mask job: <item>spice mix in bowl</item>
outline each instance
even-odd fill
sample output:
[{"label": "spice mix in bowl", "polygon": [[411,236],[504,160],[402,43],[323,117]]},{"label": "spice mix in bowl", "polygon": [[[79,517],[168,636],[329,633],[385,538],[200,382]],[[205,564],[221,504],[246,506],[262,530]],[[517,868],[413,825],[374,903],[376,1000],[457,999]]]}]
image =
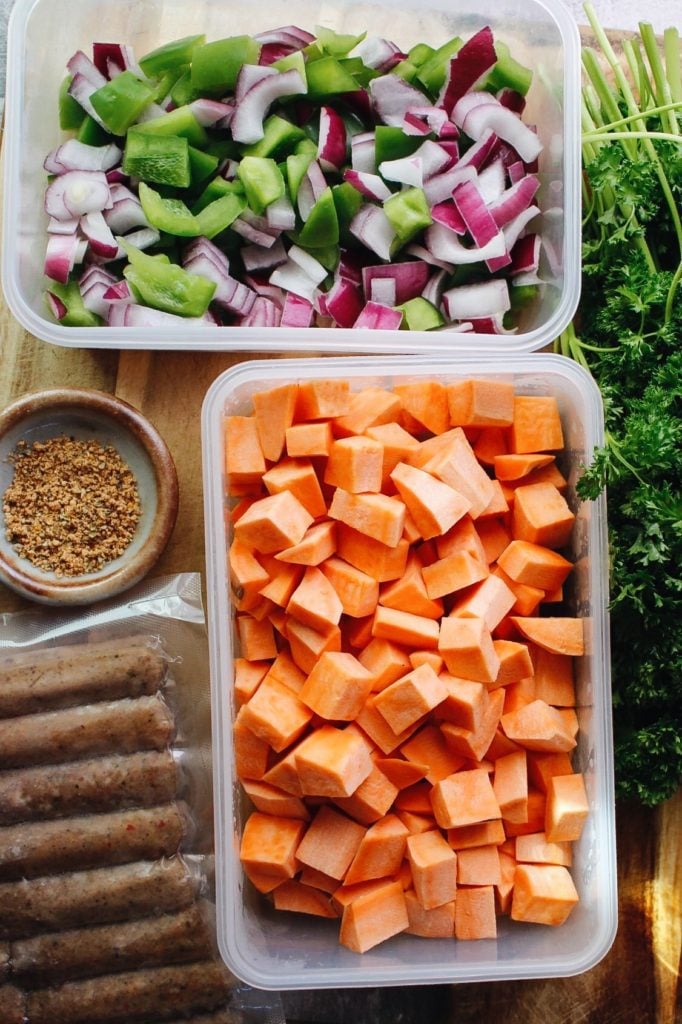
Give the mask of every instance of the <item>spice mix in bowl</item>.
[{"label": "spice mix in bowl", "polygon": [[176,520],[178,496],[177,476],[169,450],[153,426],[134,408],[106,393],[83,389],[60,389],[24,396],[0,414],[0,580],[30,599],[52,604],[84,604],[110,596],[132,586],[150,570],[165,548]]}]

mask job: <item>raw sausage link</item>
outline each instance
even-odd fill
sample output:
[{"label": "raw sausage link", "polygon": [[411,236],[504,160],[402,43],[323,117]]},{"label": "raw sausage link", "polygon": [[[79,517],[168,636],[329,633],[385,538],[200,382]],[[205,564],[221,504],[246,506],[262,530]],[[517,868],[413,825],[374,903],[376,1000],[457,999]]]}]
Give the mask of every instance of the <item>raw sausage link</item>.
[{"label": "raw sausage link", "polygon": [[181,856],[156,861],[143,861],[117,866],[8,883],[0,885],[0,935],[6,938],[24,938],[46,931],[79,928],[92,922],[109,923],[153,914],[173,912],[189,906],[194,898],[196,884]]},{"label": "raw sausage link", "polygon": [[61,765],[11,770],[0,774],[0,825],[9,825],[24,821],[55,818],[88,813],[98,813],[139,806],[151,806],[172,801],[177,792],[179,777],[178,768],[170,751],[148,751],[125,756],[112,756]]},{"label": "raw sausage link", "polygon": [[0,985],[0,1024],[23,1024],[26,1020],[26,994],[21,990],[10,985]]},{"label": "raw sausage link", "polygon": [[[195,1015],[190,1018],[176,1019],[167,1022],[167,1024],[238,1024],[243,1019],[240,1013],[235,1014],[235,1012],[227,1009],[220,1009],[214,1013]],[[152,1024],[152,1022],[146,1022],[146,1024]]]},{"label": "raw sausage link", "polygon": [[0,985],[9,972],[9,943],[0,941]]},{"label": "raw sausage link", "polygon": [[0,661],[0,719],[92,702],[156,693],[164,679],[166,664],[160,652],[151,649],[143,638],[129,638],[116,642],[108,641],[65,646],[11,656]]},{"label": "raw sausage link", "polygon": [[213,952],[208,927],[199,905],[195,904],[178,914],[147,918],[136,921],[47,934],[13,943],[11,953],[13,975],[23,978],[29,977],[32,985],[47,985],[55,982],[88,977],[99,974],[187,962],[209,958]]},{"label": "raw sausage link", "polygon": [[52,822],[31,822],[0,829],[0,881],[7,881],[111,864],[119,864],[142,859],[155,859],[176,852],[186,830],[188,815],[176,804],[167,804],[153,808],[63,819]]},{"label": "raw sausage link", "polygon": [[216,1009],[225,1003],[229,988],[229,976],[223,967],[214,961],[202,961],[198,963],[108,975],[82,981],[66,983],[58,988],[38,990],[28,994],[28,1019],[33,1024],[113,1024],[145,1020],[162,1020],[171,1014]]},{"label": "raw sausage link", "polygon": [[149,749],[162,750],[170,743],[173,735],[173,719],[168,707],[160,695],[155,695],[79,707],[0,720],[0,768],[12,768],[61,763],[95,755],[131,753],[137,750]]}]

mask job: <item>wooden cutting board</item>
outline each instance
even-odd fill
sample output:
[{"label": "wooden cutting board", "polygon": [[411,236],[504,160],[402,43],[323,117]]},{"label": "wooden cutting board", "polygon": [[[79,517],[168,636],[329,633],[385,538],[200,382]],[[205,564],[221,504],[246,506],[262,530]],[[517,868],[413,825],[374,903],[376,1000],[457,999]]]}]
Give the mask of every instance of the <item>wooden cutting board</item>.
[{"label": "wooden cutting board", "polygon": [[[428,1021],[422,1014],[429,1003],[428,1024],[665,1024],[678,1024],[682,1019],[678,982],[682,941],[682,797],[682,792],[655,811],[622,802],[617,809],[619,905],[619,928],[613,949],[595,969],[574,978],[441,987],[434,1006],[419,988],[373,994],[371,1012],[356,992],[353,1016],[362,1024],[392,1024],[399,1021]],[[36,340],[17,324],[0,296],[0,409],[23,393],[54,386],[87,386],[114,393],[141,410],[154,424],[168,443],[176,463],[180,484],[180,504],[177,525],[168,548],[155,569],[156,575],[186,571],[204,571],[204,547],[200,431],[200,415],[203,398],[212,381],[226,368],[248,357],[244,354],[217,353],[115,352],[61,349]],[[349,1018],[348,1004],[337,1010],[333,994],[317,993],[295,1003],[297,1020],[330,1024],[345,1024]],[[0,613],[27,607],[26,603],[0,585]],[[615,43],[623,34],[611,33]]]}]

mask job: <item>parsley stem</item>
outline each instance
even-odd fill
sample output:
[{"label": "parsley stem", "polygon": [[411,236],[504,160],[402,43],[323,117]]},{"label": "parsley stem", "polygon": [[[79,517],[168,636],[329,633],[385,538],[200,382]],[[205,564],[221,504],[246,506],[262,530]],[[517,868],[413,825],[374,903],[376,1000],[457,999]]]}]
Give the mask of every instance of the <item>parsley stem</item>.
[{"label": "parsley stem", "polygon": [[671,320],[673,315],[674,302],[677,290],[682,280],[682,261],[681,261],[673,277],[667,296],[664,317],[664,323],[668,324]]},{"label": "parsley stem", "polygon": [[[658,105],[667,105],[671,100],[671,95],[663,64],[660,57],[659,46],[651,24],[646,22],[639,22],[640,34],[647,56],[653,77],[654,95]],[[667,121],[670,133],[680,136],[676,117],[672,112],[668,111],[665,118],[661,118],[662,122]]]},{"label": "parsley stem", "polygon": [[[597,126],[591,129],[591,133],[596,134],[607,133],[614,129],[628,124],[640,119],[641,115],[636,114],[623,117],[615,121]],[[645,112],[647,116],[651,116],[679,109],[682,110],[682,99],[656,107],[647,108]]]},{"label": "parsley stem", "polygon": [[665,132],[639,131],[615,132],[610,132],[602,134],[598,131],[583,136],[583,142],[611,141],[617,141],[634,139],[662,141],[667,141],[679,143],[680,136]]},{"label": "parsley stem", "polygon": [[671,27],[664,30],[664,53],[666,65],[666,75],[672,100],[676,102],[682,102],[682,68],[680,58],[680,37],[677,28]]}]

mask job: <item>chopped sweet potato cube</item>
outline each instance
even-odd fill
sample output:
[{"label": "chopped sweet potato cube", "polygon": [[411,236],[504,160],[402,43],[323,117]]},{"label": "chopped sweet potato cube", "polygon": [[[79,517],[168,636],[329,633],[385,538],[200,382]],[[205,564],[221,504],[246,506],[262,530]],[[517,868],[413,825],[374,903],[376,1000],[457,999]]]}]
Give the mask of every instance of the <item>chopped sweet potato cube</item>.
[{"label": "chopped sweet potato cube", "polygon": [[493,640],[493,645],[500,661],[500,668],[494,684],[495,687],[506,686],[532,675],[534,671],[531,657],[527,644],[506,640],[497,640]]},{"label": "chopped sweet potato cube", "polygon": [[295,818],[308,821],[310,817],[308,810],[300,798],[262,780],[251,780],[245,779],[242,784],[245,791],[256,808],[263,813],[280,817]]},{"label": "chopped sweet potato cube", "polygon": [[578,894],[570,874],[564,866],[550,865],[522,864],[517,866],[515,874],[511,911],[511,919],[519,921],[552,925],[562,924],[568,917],[579,899]]},{"label": "chopped sweet potato cube", "polygon": [[372,675],[352,654],[344,652],[325,652],[321,656],[308,676],[300,692],[300,700],[324,719],[339,721],[351,721],[359,714],[370,692],[373,679]]},{"label": "chopped sweet potato cube", "polygon": [[413,883],[416,896],[424,909],[432,909],[454,900],[456,893],[457,867],[457,856],[438,830],[410,835],[407,839],[407,857],[410,864]]},{"label": "chopped sweet potato cube", "polygon": [[499,658],[494,648],[490,629],[482,618],[449,616],[441,621],[440,630],[437,647],[444,660],[448,670],[452,675],[485,683],[494,683],[499,671]]},{"label": "chopped sweet potato cube", "polygon": [[501,874],[499,856],[497,845],[487,844],[477,847],[472,847],[459,850],[457,854],[457,885],[498,885],[501,881]]},{"label": "chopped sweet potato cube", "polygon": [[355,952],[362,953],[393,936],[405,930],[409,924],[402,885],[398,882],[386,882],[384,885],[357,897],[344,909],[340,933],[340,943]]},{"label": "chopped sweet potato cube", "polygon": [[302,865],[316,869],[333,878],[342,879],[359,848],[366,831],[363,827],[328,806],[321,806],[296,849],[296,859]]},{"label": "chopped sweet potato cube", "polygon": [[368,437],[380,443],[383,447],[382,476],[381,483],[382,489],[385,489],[391,472],[398,463],[405,460],[408,455],[419,448],[419,441],[397,423],[393,422],[369,428],[366,432]]},{"label": "chopped sweet potato cube", "polygon": [[589,812],[589,805],[582,773],[551,776],[548,781],[545,827],[548,842],[571,842],[580,838],[584,824]]},{"label": "chopped sweet potato cube", "polygon": [[447,829],[447,841],[456,852],[472,848],[489,845],[499,846],[505,839],[504,825],[500,819],[488,821]]},{"label": "chopped sweet potato cube", "polygon": [[512,516],[512,534],[514,538],[550,548],[559,548],[568,544],[573,528],[575,517],[564,498],[554,485],[547,483],[535,483],[516,488]]},{"label": "chopped sweet potato cube", "polygon": [[259,489],[262,476],[266,469],[265,459],[260,444],[255,416],[226,416],[224,423],[225,468],[230,493],[235,493],[242,487]]},{"label": "chopped sweet potato cube", "polygon": [[359,533],[391,548],[396,548],[402,538],[405,514],[405,506],[399,499],[381,494],[352,494],[337,487],[334,493],[328,514],[333,519],[338,520]]},{"label": "chopped sweet potato cube", "polygon": [[487,771],[482,768],[468,771],[460,771],[440,781],[432,789],[431,800],[436,820],[441,828],[448,829],[499,818],[501,814]]},{"label": "chopped sweet potato cube", "polygon": [[566,752],[576,747],[576,741],[568,731],[558,711],[541,700],[536,700],[510,713],[502,715],[501,722],[503,730],[509,738],[530,750],[553,752]]},{"label": "chopped sweet potato cube", "polygon": [[572,563],[556,552],[546,547],[521,540],[513,540],[499,556],[498,564],[509,577],[515,581],[545,590],[552,590],[562,585],[572,569]]},{"label": "chopped sweet potato cube", "polygon": [[450,424],[447,390],[441,382],[433,380],[424,380],[395,386],[394,391],[401,399],[403,408],[422,428],[436,435],[441,434],[449,428]]},{"label": "chopped sweet potato cube", "polygon": [[428,596],[433,599],[449,595],[468,587],[485,579],[489,573],[488,565],[467,552],[460,552],[441,559],[421,569]]},{"label": "chopped sweet potato cube", "polygon": [[288,619],[286,626],[286,635],[290,645],[291,655],[297,666],[306,674],[310,672],[321,655],[327,651],[341,651],[341,632],[338,626],[331,626],[321,631],[312,628],[294,619]]},{"label": "chopped sweet potato cube", "polygon": [[384,455],[383,444],[364,435],[355,436],[338,439],[332,444],[324,474],[324,483],[339,488],[349,493],[356,494],[366,492],[380,492],[382,485],[383,463]]},{"label": "chopped sweet potato cube", "polygon": [[292,878],[296,872],[296,851],[306,827],[304,822],[298,819],[269,815],[256,811],[249,816],[244,827],[241,843],[240,856],[243,865],[260,873],[282,879]]},{"label": "chopped sweet potato cube", "polygon": [[287,606],[287,613],[313,629],[322,632],[339,623],[343,610],[340,600],[333,587],[323,573],[316,567],[307,567],[300,583],[292,595]]},{"label": "chopped sweet potato cube", "polygon": [[265,554],[275,553],[300,542],[313,520],[312,516],[293,494],[285,491],[261,499],[253,503],[234,526],[235,536],[248,547]]},{"label": "chopped sweet potato cube", "polygon": [[284,449],[286,429],[293,424],[295,406],[298,392],[298,384],[285,384],[264,392],[253,393],[252,397],[259,440],[265,459],[275,463],[281,456]]},{"label": "chopped sweet potato cube", "polygon": [[235,678],[234,682],[235,696],[238,704],[243,704],[251,697],[270,668],[270,663],[266,661],[249,661],[243,658],[236,658],[234,664]]},{"label": "chopped sweet potato cube", "polygon": [[554,461],[555,456],[550,454],[500,454],[494,458],[494,469],[496,478],[501,481],[508,482],[522,480],[534,471],[545,467]]},{"label": "chopped sweet potato cube", "polygon": [[401,404],[400,398],[392,392],[379,388],[366,388],[351,395],[348,404],[346,413],[339,417],[334,417],[332,426],[337,437],[364,434],[368,428],[397,420],[400,414]]},{"label": "chopped sweet potato cube", "polygon": [[502,381],[469,379],[455,382],[447,386],[450,420],[452,426],[507,427],[512,424],[514,412],[514,384]]},{"label": "chopped sweet potato cube", "polygon": [[406,788],[425,778],[428,771],[427,764],[421,764],[398,757],[393,758],[375,757],[376,766],[398,790]]},{"label": "chopped sweet potato cube", "polygon": [[401,461],[391,472],[390,478],[397,488],[421,535],[424,540],[443,535],[470,510],[471,505],[469,499],[451,486],[428,473]]},{"label": "chopped sweet potato cube", "polygon": [[254,734],[244,722],[242,708],[236,716],[233,727],[233,740],[236,772],[240,779],[262,779],[266,772],[270,748],[268,743]]},{"label": "chopped sweet potato cube", "polygon": [[333,442],[333,436],[330,422],[321,422],[319,423],[302,423],[291,426],[286,430],[285,439],[286,448],[288,456],[292,458],[308,458],[318,456],[328,456]]},{"label": "chopped sweet potato cube", "polygon": [[386,815],[398,795],[398,789],[375,764],[367,778],[363,780],[351,796],[335,799],[336,805],[355,820],[364,825],[370,825],[376,822]]},{"label": "chopped sweet potato cube", "polygon": [[405,900],[409,922],[409,926],[406,930],[407,934],[428,938],[454,938],[454,926],[455,904],[454,900],[431,909],[424,909],[414,890],[408,889],[405,893]]},{"label": "chopped sweet potato cube", "polygon": [[372,689],[373,692],[379,692],[412,669],[411,663],[404,649],[386,639],[375,636],[361,652],[358,661],[373,675]]},{"label": "chopped sweet potato cube", "polygon": [[275,909],[307,914],[325,918],[334,918],[339,916],[332,907],[328,898],[318,889],[307,886],[295,880],[290,880],[278,886],[273,895]]},{"label": "chopped sweet potato cube", "polygon": [[379,583],[366,573],[340,558],[336,557],[330,557],[321,564],[320,568],[336,592],[342,604],[343,613],[354,618],[361,618],[374,613],[379,597]]},{"label": "chopped sweet potato cube", "polygon": [[356,733],[324,725],[304,738],[296,749],[295,761],[303,795],[314,796],[326,796],[333,799],[351,796],[373,769],[373,763],[367,747]]},{"label": "chopped sweet potato cube", "polygon": [[556,707],[574,707],[576,703],[576,698],[573,674],[574,663],[573,658],[568,655],[549,652],[540,647],[533,646],[531,651],[534,664],[534,673],[536,692],[537,697]]},{"label": "chopped sweet potato cube", "polygon": [[238,615],[236,620],[242,656],[249,661],[267,660],[276,657],[277,651],[272,624],[267,620],[259,621],[251,615]]},{"label": "chopped sweet potato cube", "polygon": [[275,679],[265,679],[249,701],[241,708],[244,724],[256,735],[267,742],[277,752],[281,751],[301,736],[312,717],[312,713],[291,689]]},{"label": "chopped sweet potato cube", "polygon": [[[423,443],[421,453],[415,453],[420,461],[409,460],[412,465],[417,465],[426,472],[431,474],[463,496],[470,504],[469,513],[474,520],[490,505],[495,493],[494,484],[476,458],[472,448],[462,429],[458,427],[437,438],[431,439],[434,443],[431,449],[429,441]],[[425,463],[420,460],[426,452],[433,452]]]},{"label": "chopped sweet potato cube", "polygon": [[530,863],[559,864],[569,868],[572,863],[571,843],[566,841],[549,841],[544,831],[515,837],[515,855],[518,863]]},{"label": "chopped sweet potato cube", "polygon": [[263,476],[263,482],[266,488],[271,495],[286,493],[293,495],[314,519],[326,514],[326,506],[315,470],[310,460],[285,458],[266,472]]},{"label": "chopped sweet potato cube", "polygon": [[510,448],[512,452],[521,454],[557,451],[563,449],[564,441],[557,399],[551,396],[526,396],[516,395],[513,401],[513,420],[510,431]]},{"label": "chopped sweet potato cube", "polygon": [[397,875],[404,856],[408,831],[395,814],[388,814],[371,826],[364,835],[353,860],[345,876],[345,885]]},{"label": "chopped sweet potato cube", "polygon": [[303,382],[299,384],[295,413],[296,422],[323,419],[328,420],[346,414],[350,403],[350,388],[348,380],[336,379],[318,379]]},{"label": "chopped sweet potato cube", "polygon": [[392,752],[410,737],[417,727],[416,723],[399,734],[395,733],[375,706],[376,696],[372,693],[355,721],[385,755]]},{"label": "chopped sweet potato cube", "polygon": [[419,765],[425,765],[427,769],[425,776],[428,782],[432,785],[444,778],[455,773],[462,767],[463,759],[452,752],[447,743],[440,729],[434,725],[425,725],[409,740],[401,746],[400,751],[407,760]]},{"label": "chopped sweet potato cube", "polygon": [[357,568],[366,573],[380,583],[400,578],[404,573],[406,567],[410,545],[406,538],[401,538],[396,547],[391,547],[341,523],[337,531],[337,555]]},{"label": "chopped sweet potato cube", "polygon": [[500,808],[503,819],[515,822],[525,822],[528,818],[528,780],[526,751],[522,749],[498,758],[495,762],[493,789]]},{"label": "chopped sweet potato cube", "polygon": [[275,560],[298,565],[310,565],[317,566],[334,555],[336,548],[336,523],[326,521],[311,525],[299,543],[281,551],[275,556]]},{"label": "chopped sweet potato cube", "polygon": [[478,729],[470,730],[447,721],[442,723],[441,730],[452,753],[460,757],[469,758],[475,761],[480,761],[488,751],[498,726],[504,703],[504,690],[498,689],[490,693],[485,711]]},{"label": "chopped sweet potato cube", "polygon": [[521,634],[539,647],[551,653],[576,656],[584,655],[583,620],[579,618],[565,617],[532,617],[528,618],[512,616],[511,621]]},{"label": "chopped sweet potato cube", "polygon": [[455,904],[455,935],[458,940],[475,940],[496,938],[497,934],[496,923],[494,889],[493,885],[459,887]]}]

